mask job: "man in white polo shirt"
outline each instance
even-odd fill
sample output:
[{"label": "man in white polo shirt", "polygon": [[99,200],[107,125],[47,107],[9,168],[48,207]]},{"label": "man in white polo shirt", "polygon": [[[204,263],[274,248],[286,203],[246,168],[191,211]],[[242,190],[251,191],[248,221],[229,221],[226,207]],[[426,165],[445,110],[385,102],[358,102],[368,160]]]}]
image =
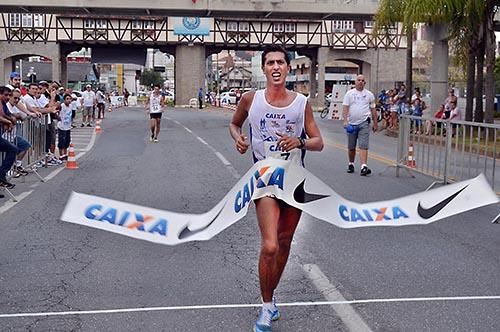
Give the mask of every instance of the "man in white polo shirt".
[{"label": "man in white polo shirt", "polygon": [[344,128],[346,129],[348,141],[348,153],[349,163],[347,173],[354,173],[354,164],[356,152],[356,144],[358,144],[360,151],[361,170],[359,175],[366,176],[372,173],[367,164],[370,129],[370,123],[373,122],[373,132],[378,130],[377,114],[375,108],[375,99],[373,93],[363,88],[366,82],[363,75],[358,75],[355,84],[355,88],[347,92],[343,100],[343,110]]},{"label": "man in white polo shirt", "polygon": [[89,127],[91,127],[91,122],[90,124],[92,113],[93,115],[93,109],[96,104],[96,96],[94,92],[91,88],[91,85],[87,85],[86,90],[82,93],[82,97],[81,101],[83,108],[83,118],[81,126],[85,126],[85,124]]}]

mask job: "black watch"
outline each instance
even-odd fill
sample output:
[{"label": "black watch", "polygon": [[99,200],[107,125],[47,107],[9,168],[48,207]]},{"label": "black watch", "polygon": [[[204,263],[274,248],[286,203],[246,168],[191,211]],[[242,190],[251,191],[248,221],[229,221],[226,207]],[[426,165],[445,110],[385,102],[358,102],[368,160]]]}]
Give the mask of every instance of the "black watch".
[{"label": "black watch", "polygon": [[305,147],[305,139],[301,137],[298,137],[299,142],[299,146],[298,148],[300,149],[304,149]]}]

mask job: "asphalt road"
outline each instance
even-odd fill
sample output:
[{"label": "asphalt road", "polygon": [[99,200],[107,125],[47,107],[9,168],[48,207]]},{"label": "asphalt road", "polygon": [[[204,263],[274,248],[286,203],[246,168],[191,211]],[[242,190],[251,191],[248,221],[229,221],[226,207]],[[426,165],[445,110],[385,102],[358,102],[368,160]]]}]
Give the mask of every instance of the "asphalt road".
[{"label": "asphalt road", "polygon": [[[245,218],[209,241],[170,246],[154,244],[91,228],[62,222],[59,218],[71,190],[161,209],[187,213],[202,213],[213,207],[251,165],[251,156],[237,154],[228,133],[229,111],[169,110],[164,116],[159,144],[148,142],[147,116],[137,107],[109,114],[92,149],[78,160],[79,170],[63,170],[47,182],[39,185],[19,203],[1,210],[0,255],[0,331],[250,331],[257,316],[257,308],[251,306],[260,302],[257,269],[257,260],[260,240],[253,206]],[[279,302],[291,304],[281,308],[283,318],[273,325],[274,331],[357,331],[361,330],[388,331],[500,331],[500,226],[489,223],[499,212],[499,204],[464,213],[426,226],[361,228],[346,231],[304,215],[297,231],[288,265],[276,294]],[[393,169],[378,175],[388,164],[392,153],[388,143],[380,143],[380,156],[369,163],[374,172],[370,177],[359,177],[359,166],[354,174],[346,174],[346,154],[341,130],[329,121],[317,119],[327,144],[323,152],[306,154],[306,167],[344,197],[362,202],[388,199],[424,190],[434,180],[424,175],[395,177]],[[308,302],[343,300],[406,299],[411,301],[385,301],[347,305],[312,305]],[[22,313],[90,311],[96,312],[29,317]],[[111,313],[99,312],[108,309],[131,309],[125,312]],[[492,299],[457,298],[474,296],[496,296]],[[442,301],[415,298],[448,297]],[[200,308],[196,305],[221,305],[215,308]],[[230,169],[221,161],[220,155],[231,164]],[[21,314],[6,318],[5,314]]]}]

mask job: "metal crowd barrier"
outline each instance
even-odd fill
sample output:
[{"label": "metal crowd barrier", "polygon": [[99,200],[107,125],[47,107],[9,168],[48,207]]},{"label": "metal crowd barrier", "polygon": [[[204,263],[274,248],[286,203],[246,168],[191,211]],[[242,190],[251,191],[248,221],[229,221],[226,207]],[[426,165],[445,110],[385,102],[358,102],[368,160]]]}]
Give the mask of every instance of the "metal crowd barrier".
[{"label": "metal crowd barrier", "polygon": [[500,125],[461,121],[453,121],[437,119],[429,119],[404,114],[400,118],[398,144],[397,173],[399,177],[399,169],[404,168],[410,171],[416,171],[438,178],[431,186],[440,183],[445,184],[470,178],[483,173],[494,190],[500,188],[500,183],[497,174],[500,169],[497,169],[500,149],[500,140],[499,135]]},{"label": "metal crowd barrier", "polygon": [[[37,163],[39,162],[46,167],[46,128],[47,126],[46,115],[41,118],[28,118],[23,121],[18,121],[15,130],[9,131],[5,131],[0,127],[0,136],[14,145],[17,145],[17,137],[19,136],[23,138],[32,145],[27,152],[23,160],[23,167],[38,177],[40,181],[44,182],[44,179],[37,173]],[[18,201],[15,197],[7,188],[3,188],[14,201]],[[0,157],[3,162],[4,157],[4,153],[0,152]],[[24,177],[22,177],[22,178],[24,182]]]}]

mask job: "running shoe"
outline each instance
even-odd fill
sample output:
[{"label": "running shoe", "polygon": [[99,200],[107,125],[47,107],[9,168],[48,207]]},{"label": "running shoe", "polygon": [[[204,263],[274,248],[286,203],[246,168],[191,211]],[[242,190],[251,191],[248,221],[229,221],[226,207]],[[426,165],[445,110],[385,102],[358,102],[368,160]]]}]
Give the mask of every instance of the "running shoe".
[{"label": "running shoe", "polygon": [[153,142],[154,140],[154,135],[151,135],[150,138],[150,142]]},{"label": "running shoe", "polygon": [[350,164],[348,166],[347,173],[354,173],[354,165]]},{"label": "running shoe", "polygon": [[362,176],[366,176],[370,174],[371,174],[371,170],[366,166],[363,166],[360,172],[361,177]]},{"label": "running shoe", "polygon": [[87,127],[91,127],[93,126],[89,123],[88,122]]},{"label": "running shoe", "polygon": [[276,321],[280,319],[281,317],[281,315],[278,308],[276,303],[276,299],[274,295],[273,294],[272,300],[272,304],[274,308],[273,307],[272,321]]},{"label": "running shoe", "polygon": [[158,138],[154,138],[154,143],[158,143],[159,142]]},{"label": "running shoe", "polygon": [[271,322],[272,322],[273,311],[263,308],[262,308],[260,312],[259,317],[255,323],[253,331],[256,332],[271,332],[272,330]]}]

